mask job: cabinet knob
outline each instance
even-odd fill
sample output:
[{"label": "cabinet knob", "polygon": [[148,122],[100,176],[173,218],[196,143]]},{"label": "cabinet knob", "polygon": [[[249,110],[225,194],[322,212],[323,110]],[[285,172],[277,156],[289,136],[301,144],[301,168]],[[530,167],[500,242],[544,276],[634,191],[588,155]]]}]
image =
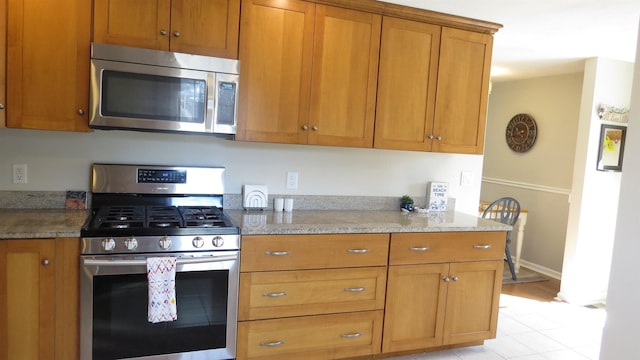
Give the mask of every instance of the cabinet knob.
[{"label": "cabinet knob", "polygon": [[77,111],[79,115],[82,115],[80,116],[84,115],[85,111],[82,109],[78,109],[78,111]]},{"label": "cabinet knob", "polygon": [[47,266],[50,265],[50,260],[46,258],[42,260],[42,264],[43,266]]},{"label": "cabinet knob", "polygon": [[436,139],[437,140],[439,141],[443,139],[442,138],[441,136],[437,136]]},{"label": "cabinet knob", "polygon": [[164,36],[167,35],[167,31],[165,29],[161,29],[160,31],[160,35]]},{"label": "cabinet knob", "polygon": [[307,125],[303,125],[302,128],[302,130],[306,130],[304,131],[308,130],[308,126]]},{"label": "cabinet knob", "polygon": [[451,280],[454,280],[452,281],[456,282],[460,279],[458,277],[454,275],[455,276],[452,276]]},{"label": "cabinet knob", "polygon": [[443,281],[447,283],[450,282],[450,278],[449,277],[445,277],[444,276]]},{"label": "cabinet knob", "polygon": [[179,37],[180,36],[180,32],[178,31],[176,31],[173,33],[174,37]]},{"label": "cabinet knob", "polygon": [[313,126],[312,129],[313,131],[317,131],[318,130],[318,126]]},{"label": "cabinet knob", "polygon": [[5,109],[5,105],[0,103],[0,110],[1,110]]}]

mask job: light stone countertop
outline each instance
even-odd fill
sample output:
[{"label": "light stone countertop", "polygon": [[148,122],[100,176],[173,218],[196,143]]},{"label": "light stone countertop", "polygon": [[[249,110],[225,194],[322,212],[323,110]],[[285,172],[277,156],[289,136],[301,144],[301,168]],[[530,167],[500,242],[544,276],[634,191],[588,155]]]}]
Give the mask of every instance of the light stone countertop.
[{"label": "light stone countertop", "polygon": [[[406,213],[399,211],[354,211],[332,210],[295,210],[291,212],[225,210],[226,214],[239,226],[243,235],[272,234],[311,234],[421,232],[476,231],[504,231],[511,230],[510,226],[479,218],[472,215],[456,212],[434,213]],[[81,228],[89,215],[88,210],[42,209],[0,209],[0,239],[23,239],[38,238],[79,237]]]},{"label": "light stone countertop", "polygon": [[480,218],[476,216],[457,212],[429,213],[406,213],[399,211],[347,211],[325,210],[295,210],[291,212],[224,210],[226,214],[240,227],[242,235],[279,234],[320,234],[343,233],[383,233],[406,232],[442,232],[465,231],[508,231],[513,227]]},{"label": "light stone countertop", "polygon": [[20,239],[43,238],[74,237],[79,237],[81,228],[90,213],[86,210],[44,209],[0,209],[0,239]]}]

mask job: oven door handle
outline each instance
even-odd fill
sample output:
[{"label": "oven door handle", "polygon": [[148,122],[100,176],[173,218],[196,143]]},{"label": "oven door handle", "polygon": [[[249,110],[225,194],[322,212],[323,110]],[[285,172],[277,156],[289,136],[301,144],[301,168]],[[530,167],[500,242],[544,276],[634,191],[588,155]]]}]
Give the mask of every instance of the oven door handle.
[{"label": "oven door handle", "polygon": [[[146,260],[110,260],[88,259],[83,259],[83,264],[91,266],[146,266],[147,263]],[[224,255],[220,256],[210,257],[188,258],[176,258],[176,265],[191,264],[203,263],[212,262],[220,262],[239,259],[237,255]]]}]

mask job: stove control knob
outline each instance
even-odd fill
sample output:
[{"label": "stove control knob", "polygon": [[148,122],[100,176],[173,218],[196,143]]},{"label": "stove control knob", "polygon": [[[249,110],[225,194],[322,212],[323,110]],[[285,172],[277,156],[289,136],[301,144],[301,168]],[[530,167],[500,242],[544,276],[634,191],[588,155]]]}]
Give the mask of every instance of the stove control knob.
[{"label": "stove control knob", "polygon": [[194,237],[192,241],[192,245],[196,248],[202,248],[205,242],[203,238],[198,236],[199,237]]},{"label": "stove control knob", "polygon": [[214,247],[222,247],[224,244],[224,240],[222,236],[216,236],[212,239],[212,243]]},{"label": "stove control knob", "polygon": [[138,242],[136,238],[134,237],[130,237],[132,238],[127,238],[124,242],[125,247],[129,250],[135,250],[138,246]]},{"label": "stove control knob", "polygon": [[112,238],[106,238],[101,241],[102,248],[106,251],[112,251],[115,249],[116,243],[114,239]]},{"label": "stove control knob", "polygon": [[170,238],[165,236],[166,237],[162,237],[159,242],[159,245],[161,249],[166,250],[170,248],[172,244],[172,242]]}]

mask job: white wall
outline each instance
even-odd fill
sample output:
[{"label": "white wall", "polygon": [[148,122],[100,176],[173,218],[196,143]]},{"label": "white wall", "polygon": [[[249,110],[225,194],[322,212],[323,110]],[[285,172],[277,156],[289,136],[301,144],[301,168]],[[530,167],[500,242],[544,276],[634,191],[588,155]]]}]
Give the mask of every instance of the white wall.
[{"label": "white wall", "polygon": [[639,34],[632,97],[630,107],[630,120],[627,133],[627,143],[623,164],[618,211],[607,300],[607,316],[601,346],[600,360],[635,359],[640,352],[640,284],[636,276],[638,269],[637,260],[640,253],[640,242],[638,238],[640,231],[640,222],[638,218],[638,204],[640,204],[640,192],[638,188],[640,181],[640,34]]},{"label": "white wall", "polygon": [[[0,130],[0,191],[46,191],[89,190],[89,176],[90,164],[96,162],[212,166],[226,166],[226,194],[240,194],[242,184],[267,184],[270,194],[372,196],[426,196],[427,181],[444,181],[450,184],[450,197],[456,198],[456,211],[477,214],[483,157],[478,155],[443,154],[403,151],[239,142],[198,135],[162,134],[122,131],[96,131],[92,133],[76,133],[7,129]],[[12,184],[12,164],[28,164],[28,184]],[[286,190],[285,185],[286,171],[299,172],[298,190]],[[460,188],[460,174],[463,170],[473,173],[473,186]]]},{"label": "white wall", "polygon": [[[582,82],[582,73],[573,74],[506,82],[494,83],[489,102],[481,199],[490,200],[504,196],[514,196],[529,213],[525,232],[522,258],[526,266],[558,278],[562,266],[562,258],[567,221],[568,201],[572,178],[572,169],[578,123]],[[516,153],[509,149],[505,140],[505,130],[510,118],[519,113],[528,113],[537,121],[538,133],[536,143],[527,153]]]},{"label": "white wall", "polygon": [[596,170],[602,121],[598,118],[597,109],[601,103],[622,108],[629,108],[633,74],[633,63],[600,58],[586,60],[578,133],[573,171],[573,181],[565,246],[561,287],[559,297],[573,303],[588,304],[606,301],[606,296],[615,227],[621,172],[604,172]]}]

